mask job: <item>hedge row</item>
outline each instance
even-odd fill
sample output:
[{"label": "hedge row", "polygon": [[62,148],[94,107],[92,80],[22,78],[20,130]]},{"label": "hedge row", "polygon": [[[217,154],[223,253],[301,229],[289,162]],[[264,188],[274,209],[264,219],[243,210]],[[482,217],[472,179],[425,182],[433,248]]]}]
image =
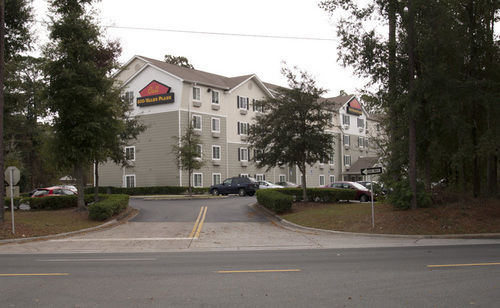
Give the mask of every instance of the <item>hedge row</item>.
[{"label": "hedge row", "polygon": [[[341,200],[354,200],[357,191],[351,190],[340,189],[328,188],[307,188],[307,195],[309,200],[315,202],[335,202]],[[285,188],[281,189],[275,189],[284,194],[289,195],[294,197],[294,201],[302,201],[303,193],[302,188]]]},{"label": "hedge row", "polygon": [[[138,187],[128,188],[120,187],[104,186],[99,188],[99,194],[115,194],[138,195],[148,195],[163,194],[167,195],[174,194],[183,194],[187,193],[188,189],[187,187],[177,186],[164,186],[142,187]],[[193,194],[200,194],[209,193],[209,187],[205,187],[203,188],[193,188]],[[85,189],[85,194],[94,194],[94,187],[89,187]]]},{"label": "hedge row", "polygon": [[293,201],[293,197],[291,195],[287,195],[280,192],[279,193],[279,189],[260,189],[256,191],[257,202],[270,210],[274,211],[276,213],[283,213],[291,210],[292,205]]},{"label": "hedge row", "polygon": [[[11,206],[11,198],[4,197],[4,203],[5,209],[10,210]],[[17,209],[19,208],[20,203],[22,199],[21,197],[14,197],[14,208]]]},{"label": "hedge row", "polygon": [[124,194],[117,195],[111,195],[101,196],[102,199],[99,202],[91,204],[88,208],[89,212],[89,218],[93,220],[103,221],[109,218],[114,215],[116,215],[127,209],[129,200],[129,196]]}]

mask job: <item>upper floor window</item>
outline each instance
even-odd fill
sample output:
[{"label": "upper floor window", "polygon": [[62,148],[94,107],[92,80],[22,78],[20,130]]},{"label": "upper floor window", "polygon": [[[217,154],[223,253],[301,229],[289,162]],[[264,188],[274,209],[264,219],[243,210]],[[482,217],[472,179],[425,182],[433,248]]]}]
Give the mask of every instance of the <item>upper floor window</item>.
[{"label": "upper floor window", "polygon": [[335,165],[334,164],[335,159],[334,161],[335,154],[334,153],[330,153],[329,155],[329,159],[328,163],[331,165]]},{"label": "upper floor window", "polygon": [[364,128],[364,124],[365,124],[363,119],[359,118],[357,120],[357,127],[360,128]]},{"label": "upper floor window", "polygon": [[238,151],[238,155],[239,161],[248,161],[248,149],[246,148],[239,148]]},{"label": "upper floor window", "polygon": [[364,146],[364,138],[362,137],[358,137],[358,147],[363,148]]},{"label": "upper floor window", "polygon": [[134,96],[134,92],[132,91],[127,91],[126,93],[125,91],[124,99],[129,105],[133,104]]},{"label": "upper floor window", "polygon": [[135,161],[135,146],[131,146],[129,147],[125,147],[125,156],[126,160],[131,161]]},{"label": "upper floor window", "polygon": [[199,115],[193,115],[192,118],[192,124],[194,129],[197,130],[202,130],[202,117]]},{"label": "upper floor window", "polygon": [[217,91],[212,90],[212,104],[217,104],[218,106],[219,102],[219,92]]},{"label": "upper floor window", "polygon": [[213,145],[212,148],[212,159],[215,160],[220,160],[221,158],[221,147],[217,145]]},{"label": "upper floor window", "polygon": [[220,132],[220,119],[218,118],[212,118],[212,132]]},{"label": "upper floor window", "polygon": [[261,101],[253,99],[252,101],[253,105],[253,111],[260,112],[262,113],[264,111],[263,106]]},{"label": "upper floor window", "polygon": [[249,127],[249,123],[243,122],[238,122],[238,135],[248,135]]},{"label": "upper floor window", "polygon": [[342,117],[342,123],[345,125],[349,126],[350,124],[350,116],[345,114],[343,114]]},{"label": "upper floor window", "polygon": [[199,87],[193,87],[193,100],[197,101],[201,101],[201,91]]},{"label": "upper floor window", "polygon": [[344,155],[344,165],[346,166],[350,166],[351,164],[351,156],[349,155]]},{"label": "upper floor window", "polygon": [[344,135],[344,145],[346,146],[350,146],[350,136],[348,135]]},{"label": "upper floor window", "polygon": [[237,106],[239,109],[243,109],[247,110],[249,109],[248,102],[249,104],[249,99],[248,97],[244,97],[238,96],[237,99]]},{"label": "upper floor window", "polygon": [[197,144],[196,147],[196,158],[201,159],[202,157],[202,146],[201,144]]}]

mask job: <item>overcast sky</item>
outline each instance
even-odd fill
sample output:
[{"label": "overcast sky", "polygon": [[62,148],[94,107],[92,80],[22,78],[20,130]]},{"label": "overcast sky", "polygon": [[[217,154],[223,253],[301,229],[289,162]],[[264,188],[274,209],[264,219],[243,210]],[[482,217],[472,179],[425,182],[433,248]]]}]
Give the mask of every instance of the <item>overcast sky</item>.
[{"label": "overcast sky", "polygon": [[[165,54],[187,57],[196,69],[230,77],[255,73],[261,80],[281,85],[286,85],[286,79],[279,73],[283,60],[290,66],[296,66],[311,73],[315,78],[319,86],[329,90],[328,96],[337,96],[342,89],[351,94],[363,87],[364,82],[352,74],[352,70],[343,68],[337,62],[337,52],[334,20],[330,20],[329,15],[318,7],[318,0],[254,0],[250,1],[228,0],[176,0],[104,0],[96,5],[99,11],[98,19],[103,26],[125,27],[232,33],[321,38],[335,39],[328,41],[230,36],[111,28],[107,29],[107,37],[120,40],[123,50],[119,62],[124,63],[136,54],[162,60]],[[45,0],[34,0],[36,19],[47,21]],[[40,35],[40,42],[47,40],[42,31],[37,31]]]}]

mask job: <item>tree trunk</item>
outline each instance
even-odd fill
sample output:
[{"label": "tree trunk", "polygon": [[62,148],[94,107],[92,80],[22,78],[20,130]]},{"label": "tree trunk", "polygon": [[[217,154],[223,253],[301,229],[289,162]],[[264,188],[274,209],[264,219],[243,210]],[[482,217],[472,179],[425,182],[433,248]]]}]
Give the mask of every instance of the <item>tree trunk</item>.
[{"label": "tree trunk", "polygon": [[0,0],[0,186],[1,184],[0,193],[0,201],[2,202],[2,206],[0,206],[0,223],[4,224],[4,216],[5,210],[4,211],[3,201],[5,196],[4,179],[4,147],[3,143],[4,131],[4,91],[5,57],[5,0]]},{"label": "tree trunk", "polygon": [[[396,4],[397,6],[396,0],[389,0],[388,9],[389,28],[388,57],[388,94],[389,116],[390,119],[394,119],[397,117],[396,106],[396,78],[397,74],[396,63]],[[391,144],[394,145],[397,143],[396,125],[396,121],[391,121],[388,126],[388,132],[390,136]],[[399,181],[399,172],[393,172],[392,178],[394,182]],[[396,165],[393,161],[390,165]],[[394,161],[394,155],[391,155],[391,156]]]},{"label": "tree trunk", "polygon": [[98,202],[99,200],[99,178],[98,167],[98,163],[96,160],[94,163],[94,176],[95,180],[94,193],[94,202]]},{"label": "tree trunk", "polygon": [[83,168],[80,164],[76,164],[74,168],[74,172],[76,179],[76,184],[78,192],[77,197],[77,211],[86,211],[87,209],[85,205],[84,196],[84,191],[85,187],[84,180],[84,172]]},{"label": "tree trunk", "polygon": [[416,171],[417,164],[416,141],[416,114],[417,110],[416,106],[417,102],[415,98],[415,56],[414,52],[415,48],[414,25],[414,0],[408,0],[408,7],[408,63],[409,85],[408,111],[409,139],[409,168],[408,173],[410,188],[412,195],[410,206],[411,209],[417,209],[417,201],[416,197],[417,193],[417,169]]},{"label": "tree trunk", "polygon": [[188,193],[191,198],[192,196],[192,182],[191,184],[192,172],[193,174],[192,170],[189,170],[188,173]]},{"label": "tree trunk", "polygon": [[305,202],[309,201],[308,200],[307,192],[306,177],[306,165],[304,162],[299,170],[301,171],[302,175],[302,200]]}]

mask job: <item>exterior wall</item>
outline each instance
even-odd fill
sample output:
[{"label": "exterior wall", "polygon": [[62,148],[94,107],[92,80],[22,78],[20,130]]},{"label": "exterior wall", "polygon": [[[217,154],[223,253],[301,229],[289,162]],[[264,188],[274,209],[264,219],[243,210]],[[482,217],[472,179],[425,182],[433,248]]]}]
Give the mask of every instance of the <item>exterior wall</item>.
[{"label": "exterior wall", "polygon": [[137,58],[134,58],[126,67],[122,68],[122,69],[116,77],[120,82],[124,83],[140,70],[146,63],[145,61]]},{"label": "exterior wall", "polygon": [[105,186],[124,186],[124,176],[135,174],[135,181],[136,186],[175,186],[179,185],[179,173],[176,165],[175,156],[172,152],[172,146],[175,141],[171,136],[177,136],[178,130],[178,112],[173,112],[152,114],[140,116],[140,121],[148,127],[131,146],[135,146],[135,161],[131,163],[132,167],[126,168],[122,168],[112,162],[109,162],[100,166],[100,185]]}]

